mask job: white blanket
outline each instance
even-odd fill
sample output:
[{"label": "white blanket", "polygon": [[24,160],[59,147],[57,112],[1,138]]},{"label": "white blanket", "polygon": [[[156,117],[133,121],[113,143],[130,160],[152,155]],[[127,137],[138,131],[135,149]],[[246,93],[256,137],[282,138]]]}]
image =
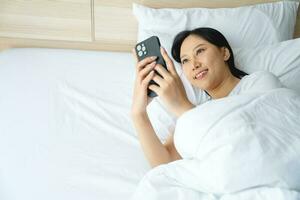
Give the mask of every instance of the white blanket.
[{"label": "white blanket", "polygon": [[178,119],[174,135],[175,144],[183,159],[159,166],[149,171],[140,182],[134,194],[131,199],[156,200],[164,200],[168,199],[185,200],[189,199],[200,200],[300,200],[300,95],[292,90],[283,88],[279,88],[260,94],[256,93],[239,95],[224,98],[207,102],[185,113]]}]

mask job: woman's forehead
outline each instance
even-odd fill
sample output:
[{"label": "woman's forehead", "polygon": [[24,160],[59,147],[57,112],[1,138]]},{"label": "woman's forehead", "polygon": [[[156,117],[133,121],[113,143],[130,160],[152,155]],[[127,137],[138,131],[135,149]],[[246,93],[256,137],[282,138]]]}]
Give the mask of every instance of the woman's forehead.
[{"label": "woman's forehead", "polygon": [[180,54],[185,53],[183,52],[193,51],[194,48],[199,46],[203,46],[210,45],[210,43],[201,37],[199,36],[193,35],[189,35],[187,38],[186,37],[182,43],[180,50]]},{"label": "woman's forehead", "polygon": [[208,41],[199,36],[193,35],[189,35],[188,37],[183,40],[185,41],[183,41],[181,46],[181,50],[193,48],[193,47],[198,45],[201,44],[206,45],[211,44]]}]

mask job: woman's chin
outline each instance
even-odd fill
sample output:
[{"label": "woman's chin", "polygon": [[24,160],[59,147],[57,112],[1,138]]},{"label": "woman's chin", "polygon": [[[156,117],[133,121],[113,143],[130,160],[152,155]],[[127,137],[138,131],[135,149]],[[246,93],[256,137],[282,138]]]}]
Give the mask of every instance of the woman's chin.
[{"label": "woman's chin", "polygon": [[202,90],[206,90],[208,88],[202,85],[196,84],[192,84],[192,86],[198,89]]}]

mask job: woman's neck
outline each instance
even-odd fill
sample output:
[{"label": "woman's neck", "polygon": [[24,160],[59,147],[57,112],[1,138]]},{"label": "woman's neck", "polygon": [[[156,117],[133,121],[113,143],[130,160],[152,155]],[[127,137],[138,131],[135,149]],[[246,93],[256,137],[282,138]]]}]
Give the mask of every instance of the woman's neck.
[{"label": "woman's neck", "polygon": [[236,77],[231,74],[223,80],[217,87],[210,91],[207,91],[212,98],[212,99],[216,99],[225,97],[229,95],[229,94],[239,82],[240,80],[240,79]]}]

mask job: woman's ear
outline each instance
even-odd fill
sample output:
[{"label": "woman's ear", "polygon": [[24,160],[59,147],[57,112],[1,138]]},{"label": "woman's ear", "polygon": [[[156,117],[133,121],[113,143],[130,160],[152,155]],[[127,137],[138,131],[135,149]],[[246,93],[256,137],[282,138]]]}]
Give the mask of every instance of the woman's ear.
[{"label": "woman's ear", "polygon": [[230,53],[228,48],[224,47],[223,48],[224,61],[228,61],[230,57]]}]

